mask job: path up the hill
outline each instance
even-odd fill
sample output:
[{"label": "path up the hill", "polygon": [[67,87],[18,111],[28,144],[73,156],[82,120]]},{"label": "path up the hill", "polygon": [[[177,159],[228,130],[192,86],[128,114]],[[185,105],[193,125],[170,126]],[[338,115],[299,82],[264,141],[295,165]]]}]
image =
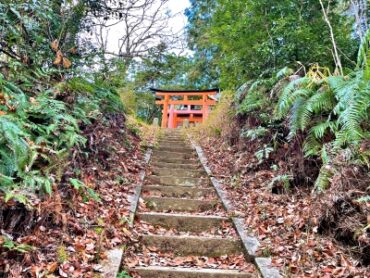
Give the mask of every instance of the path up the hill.
[{"label": "path up the hill", "polygon": [[142,234],[135,256],[139,262],[129,270],[134,277],[163,278],[223,278],[227,277],[236,278],[258,277],[256,269],[244,259],[241,241],[228,218],[214,189],[198,158],[196,153],[179,130],[166,130],[159,141],[159,145],[153,152],[148,175],[144,183],[142,194],[145,206],[141,206],[136,216],[135,228]]}]

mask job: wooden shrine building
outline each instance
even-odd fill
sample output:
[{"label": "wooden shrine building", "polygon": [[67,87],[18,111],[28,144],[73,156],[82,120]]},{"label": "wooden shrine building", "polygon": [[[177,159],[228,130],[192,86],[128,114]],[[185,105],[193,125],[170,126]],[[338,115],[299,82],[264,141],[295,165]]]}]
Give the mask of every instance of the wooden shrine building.
[{"label": "wooden shrine building", "polygon": [[216,96],[219,92],[219,88],[213,89],[196,91],[198,90],[188,90],[184,91],[178,90],[164,90],[152,88],[150,90],[154,92],[156,96],[156,104],[162,106],[162,119],[161,128],[176,128],[184,125],[184,121],[188,120],[189,124],[194,124],[203,122],[208,117],[211,107],[216,104]]}]

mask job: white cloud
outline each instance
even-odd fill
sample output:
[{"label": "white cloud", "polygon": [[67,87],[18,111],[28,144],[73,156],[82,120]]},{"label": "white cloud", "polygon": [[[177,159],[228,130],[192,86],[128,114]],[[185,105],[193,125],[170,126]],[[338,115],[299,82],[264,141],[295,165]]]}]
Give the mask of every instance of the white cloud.
[{"label": "white cloud", "polygon": [[180,31],[184,29],[184,28],[187,23],[187,19],[185,15],[184,16],[185,9],[189,7],[191,5],[190,4],[189,0],[170,0],[168,4],[168,7],[172,13],[173,14],[177,14],[177,16],[172,20],[171,24],[173,24],[174,29],[178,31]]},{"label": "white cloud", "polygon": [[[189,0],[169,0],[166,7],[164,8],[163,12],[168,11],[173,15],[176,15],[170,20],[169,24],[175,34],[182,34],[187,23],[187,19],[184,13],[186,8],[190,6]],[[103,31],[104,35],[102,36],[103,40],[106,40],[107,44],[107,51],[117,53],[119,48],[119,40],[122,36],[122,28],[123,28],[121,24],[117,24]],[[179,53],[176,49],[174,52]]]}]

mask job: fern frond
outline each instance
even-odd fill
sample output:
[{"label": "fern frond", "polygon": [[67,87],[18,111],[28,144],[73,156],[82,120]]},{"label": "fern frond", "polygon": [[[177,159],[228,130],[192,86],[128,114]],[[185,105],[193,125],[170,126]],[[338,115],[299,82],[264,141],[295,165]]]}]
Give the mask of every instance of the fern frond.
[{"label": "fern frond", "polygon": [[241,133],[241,137],[248,138],[252,140],[254,140],[261,137],[265,136],[270,131],[266,128],[262,127],[260,127],[253,129],[249,129]]},{"label": "fern frond", "polygon": [[282,183],[283,186],[285,190],[289,190],[290,188],[290,183],[293,179],[293,176],[291,175],[286,174],[282,175],[279,175],[273,178],[271,181],[268,186],[271,190],[276,183]]},{"label": "fern frond", "polygon": [[307,108],[309,110],[313,113],[320,114],[327,111],[332,111],[335,106],[337,102],[334,93],[331,91],[327,90],[323,92],[318,92],[312,95],[308,101]]},{"label": "fern frond", "polygon": [[[339,79],[331,79],[331,84],[335,92],[338,103],[333,110],[338,116],[338,123],[340,126],[340,133],[338,133],[335,146],[339,148],[349,142],[357,142],[365,138],[367,122],[369,122],[370,106],[370,84],[363,78],[363,72],[356,72],[349,80]],[[333,86],[333,81],[335,82]]]},{"label": "fern frond", "polygon": [[370,33],[370,29],[368,29],[361,42],[358,53],[357,60],[357,67],[358,69],[362,67],[366,66],[367,62],[367,56],[369,52]]},{"label": "fern frond", "polygon": [[309,110],[307,106],[307,102],[305,98],[299,97],[301,98],[296,99],[291,109],[291,114],[289,118],[290,137],[294,136],[299,130],[304,130],[307,126],[309,124],[312,113]]},{"label": "fern frond", "polygon": [[312,134],[314,133],[309,133],[305,141],[303,146],[303,150],[305,154],[305,156],[316,156],[320,153],[322,145],[320,141]]},{"label": "fern frond", "polygon": [[323,191],[328,188],[330,184],[330,180],[334,175],[334,171],[330,165],[325,165],[321,167],[319,175],[316,181],[315,182],[315,189],[319,191]]},{"label": "fern frond", "polygon": [[8,160],[10,155],[16,166],[16,171],[23,172],[26,166],[30,159],[31,151],[28,144],[25,139],[27,135],[21,128],[12,117],[8,116],[2,116],[0,119],[0,148],[3,144],[3,151],[2,157],[6,158],[4,151],[9,153]]},{"label": "fern frond", "polygon": [[336,122],[327,120],[328,121],[324,121],[317,124],[310,129],[309,133],[312,133],[314,137],[319,139],[323,138],[325,133],[329,130],[333,133],[335,133],[337,130],[337,124]]},{"label": "fern frond", "polygon": [[287,67],[285,67],[283,68],[277,72],[276,77],[277,79],[281,79],[289,76],[293,74],[294,72],[291,68]]},{"label": "fern frond", "polygon": [[254,111],[262,109],[268,102],[266,96],[262,93],[258,91],[250,91],[246,96],[243,101],[239,106],[237,110],[237,114],[241,114],[242,115]]},{"label": "fern frond", "polygon": [[287,115],[290,110],[290,109],[294,102],[299,96],[303,97],[307,97],[308,96],[312,93],[308,87],[309,82],[310,82],[309,78],[304,77],[293,81],[286,86],[281,95],[278,102],[275,113],[278,119],[280,119]]}]

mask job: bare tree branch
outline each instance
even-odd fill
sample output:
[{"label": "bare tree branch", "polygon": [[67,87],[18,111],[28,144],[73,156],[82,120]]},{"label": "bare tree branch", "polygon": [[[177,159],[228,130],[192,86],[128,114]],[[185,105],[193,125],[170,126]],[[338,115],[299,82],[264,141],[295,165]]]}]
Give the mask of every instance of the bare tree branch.
[{"label": "bare tree branch", "polygon": [[107,52],[107,45],[102,43],[103,39],[103,33],[107,35],[107,30],[112,27],[119,28],[121,34],[119,38],[117,52],[113,54],[128,61],[141,56],[148,51],[159,44],[165,44],[168,48],[172,49],[183,46],[180,41],[183,34],[175,34],[170,25],[170,19],[177,15],[172,15],[166,10],[166,6],[169,0],[127,0],[125,1],[103,1],[103,12],[100,6],[99,15],[95,14],[96,21],[93,19],[92,27],[94,30],[96,39],[98,44],[106,54],[113,55],[112,51]]},{"label": "bare tree branch", "polygon": [[343,75],[343,70],[341,61],[340,57],[338,53],[338,49],[335,38],[333,29],[328,15],[330,11],[330,1],[328,2],[328,6],[326,10],[322,1],[323,0],[319,0],[321,6],[324,19],[327,24],[329,28],[331,41],[332,41],[333,49],[333,55],[336,66],[338,69],[340,74]]}]

